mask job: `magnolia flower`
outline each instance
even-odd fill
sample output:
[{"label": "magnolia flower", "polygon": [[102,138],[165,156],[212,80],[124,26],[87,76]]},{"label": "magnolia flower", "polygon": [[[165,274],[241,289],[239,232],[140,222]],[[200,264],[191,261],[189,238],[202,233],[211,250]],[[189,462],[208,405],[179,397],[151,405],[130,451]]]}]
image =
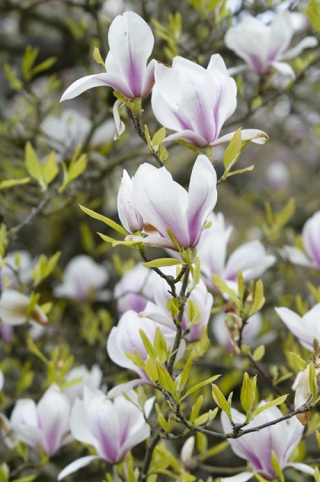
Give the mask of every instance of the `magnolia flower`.
[{"label": "magnolia flower", "polygon": [[[231,140],[235,132],[219,137],[221,129],[225,121],[232,115],[236,108],[237,102],[236,98],[237,90],[235,82],[229,75],[222,57],[217,54],[211,57],[208,67],[205,69],[199,65],[181,57],[174,57],[172,68],[161,64],[156,64],[155,75],[155,84],[152,94],[152,109],[158,121],[167,128],[177,132],[169,136],[165,140],[183,140],[197,147],[214,146]],[[263,132],[255,129],[241,131],[242,141],[251,140],[262,145],[269,137]]]},{"label": "magnolia flower", "polygon": [[286,325],[289,330],[297,337],[302,346],[313,352],[314,348],[314,339],[318,340],[320,345],[320,325],[319,321],[320,313],[320,303],[315,306],[308,312],[302,317],[297,314],[289,309],[285,307],[274,308],[281,319]]},{"label": "magnolia flower", "polygon": [[[234,313],[230,312],[231,313],[219,313],[213,318],[211,326],[213,335],[220,345],[224,346],[227,351],[232,354],[237,354],[239,350],[237,343],[239,339],[239,335],[242,325],[242,321],[240,317]],[[262,326],[262,317],[260,313],[257,313],[248,319],[242,331],[242,340],[243,344],[250,346],[255,342]]]},{"label": "magnolia flower", "polygon": [[142,263],[138,263],[135,267],[125,273],[116,285],[114,289],[114,297],[117,301],[117,311],[121,314],[129,310],[133,310],[138,313],[144,310],[148,300],[153,300],[153,290],[154,292],[153,284],[158,277],[153,270],[144,267]]},{"label": "magnolia flower", "polygon": [[227,260],[227,245],[233,229],[232,225],[226,228],[223,214],[219,213],[216,215],[212,214],[209,219],[212,223],[211,227],[205,230],[198,245],[197,249],[198,255],[201,261],[201,268],[206,285],[215,291],[217,290],[212,279],[212,274],[217,274],[229,284],[233,289],[237,289],[237,279],[238,271],[241,270],[245,282],[258,278],[264,273],[266,269],[273,265],[275,261],[275,256],[267,254],[262,244],[257,240],[251,241],[243,244],[234,250]]},{"label": "magnolia flower", "polygon": [[[72,154],[75,149],[80,145],[84,145],[90,134],[93,125],[92,121],[77,111],[72,109],[67,109],[62,112],[60,116],[49,116],[45,118],[41,125],[41,129],[49,137],[49,143],[56,151],[64,153],[68,155]],[[90,146],[98,146],[110,141],[113,139],[114,129],[113,121],[109,120],[104,122],[95,130],[90,140]]]},{"label": "magnolia flower", "polygon": [[141,214],[137,210],[134,204],[133,193],[133,183],[126,170],[124,170],[123,175],[118,193],[117,200],[117,204],[119,217],[121,222],[124,227],[128,232],[133,233],[143,230],[143,220]]},{"label": "magnolia flower", "polygon": [[135,208],[143,218],[146,237],[128,236],[128,240],[140,241],[147,245],[176,249],[169,235],[168,230],[173,234],[181,248],[195,247],[199,242],[206,220],[216,204],[217,198],[216,182],[217,178],[216,173],[209,159],[204,155],[198,155],[191,174],[189,189],[189,193],[181,186],[173,180],[171,175],[164,166],[159,169],[147,163],[141,165],[133,179],[133,198]]},{"label": "magnolia flower", "polygon": [[[294,29],[289,11],[285,11],[277,14],[270,26],[265,25],[261,20],[248,15],[235,27],[231,27],[227,32],[225,38],[225,44],[246,62],[252,70],[259,74],[267,74],[273,67],[284,75],[294,79],[295,75],[291,66],[281,60],[291,59],[296,57],[306,48],[317,46],[317,40],[313,37],[307,37],[294,47],[288,50],[289,45],[294,34]],[[246,67],[240,66],[239,68],[231,69],[232,74],[242,70]]]},{"label": "magnolia flower", "polygon": [[89,372],[88,368],[84,365],[79,366],[70,370],[66,375],[64,379],[64,383],[76,382],[69,386],[63,390],[72,405],[76,398],[83,399],[84,386],[92,390],[96,390],[100,387],[102,379],[102,371],[99,366],[94,364]]},{"label": "magnolia flower", "polygon": [[5,289],[2,293],[0,300],[0,318],[4,324],[13,325],[19,325],[23,324],[28,320],[32,321],[41,325],[47,325],[48,321],[47,317],[38,304],[34,306],[30,313],[29,310],[31,299],[27,296],[17,291],[9,289]]},{"label": "magnolia flower", "polygon": [[[127,353],[135,354],[136,350],[143,360],[147,360],[148,355],[140,334],[140,330],[144,330],[143,331],[152,344],[156,334],[156,329],[159,327],[163,335],[169,348],[173,347],[176,332],[172,329],[159,324],[143,315],[130,310],[122,315],[117,326],[112,328],[107,341],[107,351],[110,358],[116,365],[129,369],[135,372],[139,375],[139,379],[136,384],[141,383],[149,383],[149,379],[144,371],[133,363],[127,355]],[[184,352],[185,345],[182,341],[177,357],[177,362]]]},{"label": "magnolia flower", "polygon": [[282,253],[292,263],[314,269],[320,270],[320,242],[319,244],[320,236],[320,211],[318,211],[306,222],[302,230],[302,241],[305,252],[297,248],[289,246],[285,246]]},{"label": "magnolia flower", "polygon": [[[133,12],[125,12],[114,19],[109,28],[108,39],[110,50],[105,60],[106,73],[96,74],[87,76],[76,81],[66,90],[61,99],[62,101],[74,98],[90,88],[101,86],[109,86],[126,98],[131,100],[146,97],[150,92],[154,83],[154,74],[155,60],[152,60],[147,66],[147,61],[151,54],[154,44],[154,40],[152,32],[148,25],[140,16]],[[116,101],[114,108],[114,116],[117,129],[116,137],[120,136],[124,129],[124,125],[120,122],[119,109],[122,105],[120,101]]]},{"label": "magnolia flower", "polygon": [[[289,460],[293,452],[301,440],[304,428],[297,419],[294,417],[274,425],[269,426],[260,431],[247,434],[237,439],[228,439],[234,453],[239,457],[249,462],[251,471],[241,473],[235,476],[228,478],[222,478],[221,481],[244,482],[252,478],[255,472],[267,480],[277,479],[278,477],[276,472],[272,465],[272,451],[274,452],[278,460],[282,470],[288,467],[292,467],[309,474],[314,474],[314,469],[305,464],[299,463],[290,463]],[[248,429],[256,427],[270,422],[284,416],[278,407],[271,407],[257,415],[246,427]],[[232,426],[225,412],[222,412],[221,419],[224,432],[228,433],[232,432]],[[231,409],[233,422],[237,424],[241,424],[245,422],[245,416],[234,409]],[[259,407],[267,403],[263,401],[259,403]]]},{"label": "magnolia flower", "polygon": [[31,399],[22,399],[18,400],[12,412],[10,422],[14,434],[18,440],[37,450],[40,448],[46,455],[54,455],[58,449],[70,440],[65,436],[69,431],[70,402],[67,397],[56,385],[51,385],[37,404]]},{"label": "magnolia flower", "polygon": [[[187,342],[199,341],[203,327],[207,326],[210,316],[213,300],[213,296],[208,292],[204,283],[200,280],[198,284],[193,288],[187,302],[182,318],[182,329],[184,333],[184,337]],[[158,277],[154,284],[154,296],[155,302],[148,302],[143,313],[146,316],[161,324],[174,330],[176,329],[172,318],[172,313],[167,307],[168,302],[172,297],[168,291],[168,283],[163,279]],[[175,268],[166,268],[161,270],[167,275],[175,276]],[[193,306],[198,310],[197,314],[188,310],[189,303],[193,303]],[[178,294],[182,287],[182,283],[178,281],[175,285]],[[190,278],[189,285],[192,285],[192,281]],[[192,317],[190,320],[190,314]]]},{"label": "magnolia flower", "polygon": [[[26,251],[17,251],[8,253],[5,259],[5,263],[0,269],[0,288],[3,289],[9,288],[14,289],[18,287],[19,283],[26,284],[32,280],[32,273],[34,265],[30,254]],[[2,263],[4,261],[0,256],[0,262]]]},{"label": "magnolia flower", "polygon": [[56,287],[54,291],[55,296],[81,301],[88,299],[94,293],[96,298],[103,298],[106,293],[98,290],[106,284],[109,279],[109,275],[105,267],[95,263],[89,256],[81,255],[73,258],[66,267],[62,284]]},{"label": "magnolia flower", "polygon": [[[300,371],[297,375],[296,379],[292,387],[293,390],[295,390],[295,395],[294,402],[295,410],[307,403],[312,402],[312,396],[310,388],[309,369],[309,364],[304,371]],[[308,424],[310,416],[310,410],[305,411],[296,415],[297,419],[304,425]],[[320,369],[318,365],[320,360],[318,356],[315,361],[315,372],[317,376],[320,374]]]},{"label": "magnolia flower", "polygon": [[97,459],[101,459],[111,464],[116,464],[122,461],[128,452],[135,446],[139,444],[148,438],[150,434],[150,428],[145,419],[150,413],[154,399],[148,399],[145,405],[145,410],[139,407],[139,403],[136,394],[132,391],[126,394],[133,401],[130,401],[122,395],[118,396],[112,401],[106,398],[105,394],[98,390],[93,392],[85,387],[84,400],[76,400],[72,410],[70,424],[73,437],[80,442],[93,446],[97,453],[97,455],[83,457],[73,462],[64,469],[58,476],[59,481],[68,475],[85,466]]}]

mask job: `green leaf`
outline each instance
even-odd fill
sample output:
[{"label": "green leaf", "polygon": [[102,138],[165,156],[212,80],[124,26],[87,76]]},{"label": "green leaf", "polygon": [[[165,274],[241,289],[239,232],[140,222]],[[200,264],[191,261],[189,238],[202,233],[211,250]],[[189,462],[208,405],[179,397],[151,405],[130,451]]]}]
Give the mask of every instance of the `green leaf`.
[{"label": "green leaf", "polygon": [[163,363],[166,362],[169,356],[169,351],[167,345],[167,344],[160,328],[161,327],[157,327],[156,330],[156,334],[154,340],[154,347],[156,354],[157,358]]},{"label": "green leaf", "polygon": [[227,177],[229,177],[251,171],[254,169],[254,165],[253,165],[234,171],[228,173]]},{"label": "green leaf", "polygon": [[36,356],[46,365],[50,364],[49,363],[49,361],[45,356],[39,349],[32,339],[31,338],[27,338],[27,346],[30,352],[34,354]]},{"label": "green leaf", "polygon": [[174,382],[172,378],[164,366],[158,361],[156,361],[156,365],[158,372],[158,380],[162,387],[170,393],[173,397],[175,400],[175,386]]},{"label": "green leaf", "polygon": [[255,400],[256,384],[256,376],[251,378],[251,380],[247,372],[245,372],[243,377],[243,381],[241,389],[240,397],[240,401],[242,406],[246,413],[247,418],[247,422],[249,420],[249,416],[251,412],[253,404]]},{"label": "green leaf", "polygon": [[143,265],[147,268],[159,268],[169,266],[174,266],[181,265],[183,261],[172,258],[161,258],[159,259],[153,260],[146,262],[143,263]]},{"label": "green leaf", "polygon": [[140,328],[139,332],[145,348],[152,360],[156,360],[157,356],[156,352],[151,342],[148,338],[144,331],[141,329]]},{"label": "green leaf", "polygon": [[4,72],[8,80],[10,86],[13,90],[17,91],[21,91],[23,88],[23,82],[20,80],[11,67],[8,63],[5,63],[3,67]]},{"label": "green leaf", "polygon": [[224,176],[229,172],[232,167],[237,161],[241,152],[242,143],[241,138],[241,129],[239,128],[235,133],[233,137],[225,151],[224,155],[223,162],[225,168],[225,172]]},{"label": "green leaf", "polygon": [[286,356],[287,356],[288,362],[290,366],[295,372],[304,371],[307,367],[307,362],[300,357],[301,356],[293,352],[289,352]]},{"label": "green leaf", "polygon": [[189,419],[192,424],[196,419],[198,416],[198,415],[203,403],[203,395],[200,395],[195,403],[192,408],[190,417]]},{"label": "green leaf", "polygon": [[158,371],[155,363],[148,355],[148,357],[144,365],[144,370],[149,378],[152,382],[156,382],[157,381],[159,376],[158,373]]},{"label": "green leaf", "polygon": [[314,404],[316,403],[318,391],[317,376],[314,364],[312,361],[309,366],[309,382],[310,390],[312,397],[312,404]]},{"label": "green leaf", "polygon": [[231,409],[229,404],[227,400],[217,385],[213,384],[212,387],[212,397],[215,402],[219,408],[225,412],[228,417],[231,422],[232,420],[231,413]]},{"label": "green leaf", "polygon": [[158,146],[162,143],[166,136],[166,129],[165,127],[161,127],[153,136],[151,141],[153,146]]},{"label": "green leaf", "polygon": [[187,361],[185,364],[183,369],[180,375],[180,390],[181,392],[184,388],[189,378],[190,371],[194,360],[194,354],[195,353],[191,352]]},{"label": "green leaf", "polygon": [[272,466],[279,478],[280,482],[285,482],[285,480],[282,471],[281,466],[279,462],[276,454],[274,450],[272,450],[271,457]]},{"label": "green leaf", "polygon": [[207,423],[209,418],[209,412],[207,412],[197,417],[194,421],[194,425],[197,426],[202,425]]},{"label": "green leaf", "polygon": [[28,81],[32,78],[31,72],[30,71],[34,64],[39,52],[39,49],[31,46],[32,45],[28,45],[25,50],[24,56],[23,57],[22,64],[21,68],[24,79]]},{"label": "green leaf", "polygon": [[252,356],[253,358],[256,362],[260,361],[263,357],[265,353],[265,346],[263,345],[259,345],[254,351]]},{"label": "green leaf", "polygon": [[255,285],[254,299],[250,312],[250,316],[251,316],[258,312],[263,306],[265,302],[264,292],[264,288],[263,284],[261,280],[258,280]]},{"label": "green leaf", "polygon": [[42,176],[47,186],[48,185],[55,179],[55,178],[59,172],[59,168],[57,163],[56,160],[55,153],[53,150],[49,155],[44,163],[41,167],[42,172]]},{"label": "green leaf", "polygon": [[5,180],[0,182],[0,189],[4,189],[12,187],[12,186],[26,184],[30,181],[30,177],[24,177],[26,178],[15,179],[11,179]]},{"label": "green leaf", "polygon": [[57,60],[56,57],[50,57],[38,64],[34,67],[32,68],[31,73],[32,77],[37,74],[46,70],[50,69],[54,64],[56,61]]},{"label": "green leaf", "polygon": [[83,206],[79,204],[80,209],[88,215],[93,218],[103,222],[103,223],[107,225],[116,231],[125,236],[129,235],[128,234],[126,230],[120,225],[114,221],[109,218],[97,213],[94,211]]},{"label": "green leaf", "polygon": [[281,396],[276,399],[261,406],[256,409],[253,413],[253,417],[257,416],[260,413],[274,406],[276,406],[280,405],[285,402],[285,401],[288,396],[288,394],[284,394],[286,395]]},{"label": "green leaf", "polygon": [[182,400],[184,399],[192,393],[201,388],[213,382],[218,379],[221,375],[219,374],[220,375],[215,375],[206,380],[199,383],[189,389],[181,399]]},{"label": "green leaf", "polygon": [[219,275],[213,273],[212,278],[214,283],[221,292],[227,294],[232,300],[235,303],[238,308],[241,308],[241,302],[238,297],[235,291],[230,288],[229,287],[226,283]]},{"label": "green leaf", "polygon": [[159,424],[164,430],[166,433],[170,432],[170,427],[168,422],[163,415],[160,408],[158,404],[156,402],[155,407],[158,415],[157,420]]},{"label": "green leaf", "polygon": [[32,475],[16,479],[14,479],[10,482],[31,482],[37,478],[38,476],[38,474],[34,474],[36,475]]},{"label": "green leaf", "polygon": [[113,247],[120,245],[131,247],[138,245],[141,241],[132,240],[132,241],[127,240],[129,241],[123,240],[125,241],[117,240],[115,239],[103,234],[98,232],[97,234],[105,241],[108,243],[111,243]]},{"label": "green leaf", "polygon": [[38,183],[43,185],[42,175],[42,171],[40,162],[29,140],[26,144],[25,149],[25,157],[26,167],[29,174],[32,178],[38,181]]}]

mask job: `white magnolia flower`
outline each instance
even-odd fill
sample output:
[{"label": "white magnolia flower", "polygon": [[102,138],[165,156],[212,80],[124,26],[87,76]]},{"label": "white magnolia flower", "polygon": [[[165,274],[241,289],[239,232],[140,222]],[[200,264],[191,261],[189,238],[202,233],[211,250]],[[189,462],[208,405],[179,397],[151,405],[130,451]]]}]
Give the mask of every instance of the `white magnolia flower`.
[{"label": "white magnolia flower", "polygon": [[301,344],[303,346],[312,352],[314,349],[314,339],[318,340],[320,346],[320,325],[319,321],[320,317],[320,303],[316,305],[302,317],[286,307],[282,307],[274,308],[281,319],[286,325],[289,330],[297,337]]},{"label": "white magnolia flower", "polygon": [[306,222],[302,230],[302,242],[304,249],[304,251],[295,247],[289,246],[285,246],[281,254],[291,262],[298,265],[319,270],[320,270],[320,211],[318,211],[310,218]]},{"label": "white magnolia flower", "polygon": [[[30,254],[26,251],[21,250],[8,253],[5,257],[5,263],[0,269],[0,288],[3,289],[9,288],[14,289],[18,287],[20,282],[24,285],[32,280],[32,274],[34,266],[34,262]],[[4,260],[0,257],[1,265]]]},{"label": "white magnolia flower", "polygon": [[32,312],[28,313],[31,300],[29,297],[17,291],[11,289],[7,289],[2,292],[0,300],[0,318],[4,324],[13,325],[19,325],[23,324],[28,320],[32,321],[41,325],[48,325],[48,318],[37,303],[33,308]]},{"label": "white magnolia flower", "polygon": [[55,385],[51,385],[37,404],[31,399],[22,399],[18,400],[12,412],[10,420],[11,427],[16,438],[37,450],[40,448],[45,454],[52,455],[58,451],[58,449],[70,440],[66,436],[69,431],[70,402],[65,394]]},{"label": "white magnolia flower", "polygon": [[65,376],[64,383],[72,382],[77,380],[77,382],[69,386],[63,390],[68,397],[72,405],[76,398],[83,399],[84,387],[86,387],[93,391],[99,388],[101,384],[102,378],[102,371],[100,367],[96,364],[89,370],[85,365],[81,365],[70,370]]},{"label": "white magnolia flower", "polygon": [[111,464],[116,464],[122,461],[128,452],[135,446],[139,444],[148,438],[150,434],[150,428],[145,419],[151,411],[154,399],[147,399],[144,410],[139,407],[139,403],[135,392],[131,391],[126,394],[132,401],[121,395],[112,400],[108,399],[104,393],[98,390],[93,392],[86,387],[84,394],[84,400],[76,400],[71,413],[71,418],[70,422],[72,435],[75,439],[86,444],[93,446],[97,455],[86,456],[76,460],[66,467],[58,476],[59,481],[68,475],[85,466],[97,459],[101,459]]},{"label": "white magnolia flower", "polygon": [[73,258],[66,267],[62,284],[56,287],[54,291],[55,296],[81,301],[88,299],[90,296],[95,295],[95,297],[102,297],[104,293],[100,289],[106,284],[109,279],[109,275],[105,267],[96,263],[89,257],[85,255],[81,255]]},{"label": "white magnolia flower", "polygon": [[[294,47],[288,50],[289,45],[294,34],[294,27],[292,23],[291,14],[287,11],[277,13],[271,25],[266,25],[260,20],[248,14],[244,18],[236,27],[231,27],[227,32],[225,38],[225,44],[246,62],[249,67],[258,74],[267,74],[273,67],[284,75],[294,79],[295,77],[294,71],[290,65],[281,61],[297,57],[305,48],[315,47],[318,43],[315,37],[307,37]],[[245,69],[245,65],[238,68],[230,69],[230,73],[235,73]]]},{"label": "white magnolia flower", "polygon": [[[230,482],[245,482],[253,477],[255,472],[267,480],[273,480],[278,478],[275,470],[271,464],[272,451],[274,451],[282,470],[288,467],[292,467],[309,474],[314,474],[314,469],[307,465],[302,463],[291,463],[289,460],[301,440],[304,428],[297,419],[294,417],[274,425],[269,426],[260,431],[250,433],[237,439],[229,439],[230,446],[235,454],[239,457],[249,462],[250,471],[246,471],[234,476],[221,479],[221,481]],[[257,415],[246,427],[248,429],[256,427],[273,421],[284,416],[278,407],[271,407]],[[232,432],[232,426],[225,412],[222,412],[221,419],[224,432],[228,433]],[[245,415],[240,413],[236,409],[231,409],[232,417],[234,423],[241,424],[245,422]],[[266,401],[261,401],[258,407],[264,405]]]}]

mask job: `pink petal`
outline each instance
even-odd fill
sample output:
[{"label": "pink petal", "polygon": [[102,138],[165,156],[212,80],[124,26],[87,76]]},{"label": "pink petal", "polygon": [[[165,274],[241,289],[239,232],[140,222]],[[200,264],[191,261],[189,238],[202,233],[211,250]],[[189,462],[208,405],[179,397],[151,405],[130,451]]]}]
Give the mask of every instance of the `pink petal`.
[{"label": "pink petal", "polygon": [[[269,136],[264,132],[260,130],[254,129],[243,129],[245,130],[241,130],[241,140],[244,142],[249,140],[254,143],[259,144],[264,144],[268,139],[269,141]],[[219,138],[215,141],[209,144],[212,146],[216,146],[219,145],[223,143],[230,142],[234,136],[235,132],[231,132],[231,133],[225,135]]]},{"label": "pink petal", "polygon": [[132,91],[126,84],[123,79],[118,76],[110,73],[101,73],[87,76],[79,79],[69,86],[62,96],[60,101],[70,100],[88,90],[93,88],[101,86],[107,87],[111,87],[125,96],[129,98],[133,98],[134,96]]}]

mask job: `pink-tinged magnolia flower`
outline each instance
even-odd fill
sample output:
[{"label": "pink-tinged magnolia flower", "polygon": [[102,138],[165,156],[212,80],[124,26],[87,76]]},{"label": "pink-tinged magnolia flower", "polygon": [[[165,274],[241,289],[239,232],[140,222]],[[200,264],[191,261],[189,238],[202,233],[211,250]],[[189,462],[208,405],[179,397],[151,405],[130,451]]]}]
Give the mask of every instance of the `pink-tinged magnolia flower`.
[{"label": "pink-tinged magnolia flower", "polygon": [[[314,474],[314,469],[307,465],[302,463],[290,463],[289,460],[293,452],[301,440],[304,428],[295,417],[265,428],[260,431],[251,433],[234,440],[228,439],[234,453],[239,457],[249,462],[251,471],[241,473],[235,476],[228,478],[222,478],[221,481],[236,482],[245,482],[254,476],[253,471],[268,480],[278,479],[277,474],[272,465],[272,451],[274,451],[282,470],[288,467],[292,467],[309,474]],[[273,421],[284,416],[278,407],[271,407],[257,415],[245,428],[253,428]],[[232,432],[232,427],[227,415],[223,412],[221,416],[221,420],[224,432],[228,433]],[[234,409],[231,409],[233,422],[237,424],[241,424],[245,422],[245,416]],[[259,407],[265,404],[265,401],[261,401]]]},{"label": "pink-tinged magnolia flower", "polygon": [[[205,69],[199,65],[181,57],[174,57],[172,68],[158,63],[155,70],[155,84],[152,94],[152,109],[157,119],[163,126],[177,132],[165,138],[168,140],[183,140],[197,147],[214,146],[231,140],[235,132],[219,137],[221,129],[225,121],[232,115],[236,108],[237,102],[236,98],[237,90],[235,82],[229,75],[222,57],[217,54],[211,57],[208,67]],[[241,135],[243,141],[248,140],[262,144],[269,138],[263,131],[255,130],[242,130]]]},{"label": "pink-tinged magnolia flower", "polygon": [[115,287],[114,292],[114,297],[117,301],[117,311],[121,314],[129,310],[133,310],[138,313],[143,311],[148,301],[153,300],[153,290],[154,292],[153,284],[158,277],[153,270],[144,267],[142,263],[138,263],[136,266],[125,273]]},{"label": "pink-tinged magnolia flower", "polygon": [[135,209],[142,215],[144,223],[144,231],[147,235],[146,237],[128,236],[128,240],[140,241],[147,245],[175,249],[177,249],[170,238],[168,230],[173,234],[181,248],[195,247],[199,242],[206,220],[217,202],[217,191],[216,186],[217,178],[215,170],[206,155],[198,155],[192,171],[188,193],[183,187],[173,180],[171,175],[164,166],[159,169],[147,163],[140,165],[133,179],[133,196]]},{"label": "pink-tinged magnolia flower", "polygon": [[295,247],[285,246],[282,252],[283,256],[287,258],[291,263],[314,269],[320,270],[320,211],[318,211],[310,218],[306,222],[302,230],[302,241],[305,252]]},{"label": "pink-tinged magnolia flower", "polygon": [[135,446],[139,444],[148,438],[150,434],[150,428],[148,424],[145,420],[145,416],[149,416],[153,403],[153,399],[147,400],[144,410],[139,407],[139,403],[136,395],[132,390],[126,394],[133,401],[130,401],[122,395],[118,396],[112,401],[106,397],[104,393],[98,390],[93,392],[86,387],[84,395],[84,400],[76,400],[71,413],[71,419],[70,424],[73,437],[80,442],[93,446],[97,453],[97,455],[83,457],[73,462],[64,469],[58,476],[59,481],[68,475],[85,466],[97,459],[101,459],[111,464],[116,464],[122,461],[128,452]]},{"label": "pink-tinged magnolia flower", "polygon": [[233,229],[232,225],[226,228],[223,214],[219,213],[216,215],[212,214],[208,220],[212,222],[212,226],[205,230],[198,245],[197,250],[198,255],[201,261],[201,269],[203,274],[203,278],[208,287],[217,291],[212,279],[212,274],[218,274],[221,278],[225,280],[232,289],[237,289],[237,275],[239,270],[241,270],[245,282],[259,278],[268,268],[274,264],[276,258],[272,255],[268,255],[260,241],[256,240],[245,243],[235,249],[227,260],[227,245]]},{"label": "pink-tinged magnolia flower", "polygon": [[16,438],[36,450],[41,449],[46,455],[52,455],[56,453],[60,447],[69,442],[67,435],[69,431],[70,402],[67,397],[56,385],[51,385],[37,404],[31,399],[22,399],[18,400],[12,412],[10,420],[11,428]]},{"label": "pink-tinged magnolia flower", "polygon": [[84,392],[84,386],[91,390],[95,390],[99,388],[101,384],[102,378],[102,371],[99,366],[96,364],[92,366],[90,372],[85,365],[78,366],[70,370],[66,375],[64,379],[64,383],[68,383],[77,381],[63,390],[72,405],[76,398],[82,399]]},{"label": "pink-tinged magnolia flower", "polygon": [[88,300],[93,294],[95,298],[103,299],[107,293],[100,290],[106,284],[109,279],[109,275],[105,267],[96,263],[89,257],[85,255],[81,255],[73,258],[66,267],[62,284],[56,287],[54,291],[55,296],[72,299],[78,301]]},{"label": "pink-tinged magnolia flower", "polygon": [[124,170],[123,175],[118,193],[117,202],[118,212],[120,220],[123,226],[128,232],[133,233],[138,231],[142,231],[143,227],[143,220],[141,214],[137,210],[134,204],[133,195],[133,184],[132,180],[128,174],[126,170]]},{"label": "pink-tinged magnolia flower", "polygon": [[[210,316],[213,300],[213,296],[208,292],[204,283],[200,280],[198,284],[193,288],[186,304],[182,319],[182,329],[184,333],[184,339],[189,342],[199,341],[203,327],[207,326]],[[172,313],[168,310],[167,305],[168,301],[172,298],[168,291],[168,283],[163,279],[158,277],[154,284],[154,296],[155,302],[148,302],[142,314],[152,319],[156,322],[169,328],[176,330],[172,317]],[[195,313],[191,310],[189,313],[188,306],[191,301],[198,312],[196,316],[197,320],[193,325],[194,319],[189,316],[195,317]],[[166,268],[161,270],[167,275],[175,276],[175,268]],[[178,282],[175,286],[178,294],[181,291],[182,283]],[[189,287],[191,290],[193,280],[189,279]]]},{"label": "pink-tinged magnolia flower", "polygon": [[[61,99],[62,101],[74,98],[90,88],[101,86],[109,86],[126,98],[131,100],[146,97],[150,92],[154,83],[154,76],[155,60],[152,60],[147,66],[147,61],[151,54],[154,44],[154,40],[152,32],[148,25],[138,14],[130,11],[116,17],[111,24],[109,29],[108,38],[110,50],[105,60],[106,73],[96,74],[87,76],[76,81],[66,90]],[[114,109],[114,114],[117,130],[117,137],[123,132],[124,127],[119,118],[119,110],[122,102],[116,101]]]},{"label": "pink-tinged magnolia flower", "polygon": [[[152,344],[156,334],[156,329],[160,328],[163,335],[169,348],[173,347],[176,332],[172,329],[157,323],[143,315],[131,310],[122,315],[117,326],[112,328],[107,341],[107,351],[110,358],[115,364],[133,371],[139,375],[140,383],[149,383],[149,379],[143,370],[138,367],[128,358],[127,353],[135,354],[135,350],[139,353],[143,360],[147,360],[148,355],[140,334],[142,329]],[[181,358],[184,351],[185,346],[184,342],[181,342],[177,359]]]},{"label": "pink-tinged magnolia flower", "polygon": [[[296,57],[306,48],[317,46],[317,40],[313,37],[307,37],[294,47],[288,50],[289,45],[294,34],[294,29],[289,11],[277,13],[271,25],[266,25],[260,20],[249,15],[245,16],[241,23],[235,27],[231,27],[227,32],[225,38],[225,42],[226,46],[240,56],[252,70],[259,74],[265,74],[274,68],[284,75],[294,79],[295,75],[291,66],[281,60],[291,59]],[[231,69],[232,74],[244,69],[242,65],[239,68]]]},{"label": "pink-tinged magnolia flower", "polygon": [[2,292],[0,300],[0,318],[4,324],[13,325],[19,325],[23,324],[28,320],[32,321],[41,325],[48,325],[48,319],[44,312],[41,310],[40,306],[36,304],[33,308],[31,313],[28,312],[31,300],[29,297],[17,291],[9,289],[7,289]]},{"label": "pink-tinged magnolia flower", "polygon": [[313,352],[315,346],[313,345],[314,339],[318,340],[320,345],[320,325],[319,321],[320,315],[320,303],[316,305],[302,317],[297,314],[289,309],[285,307],[275,308],[276,312],[287,327],[298,339],[302,346]]}]

